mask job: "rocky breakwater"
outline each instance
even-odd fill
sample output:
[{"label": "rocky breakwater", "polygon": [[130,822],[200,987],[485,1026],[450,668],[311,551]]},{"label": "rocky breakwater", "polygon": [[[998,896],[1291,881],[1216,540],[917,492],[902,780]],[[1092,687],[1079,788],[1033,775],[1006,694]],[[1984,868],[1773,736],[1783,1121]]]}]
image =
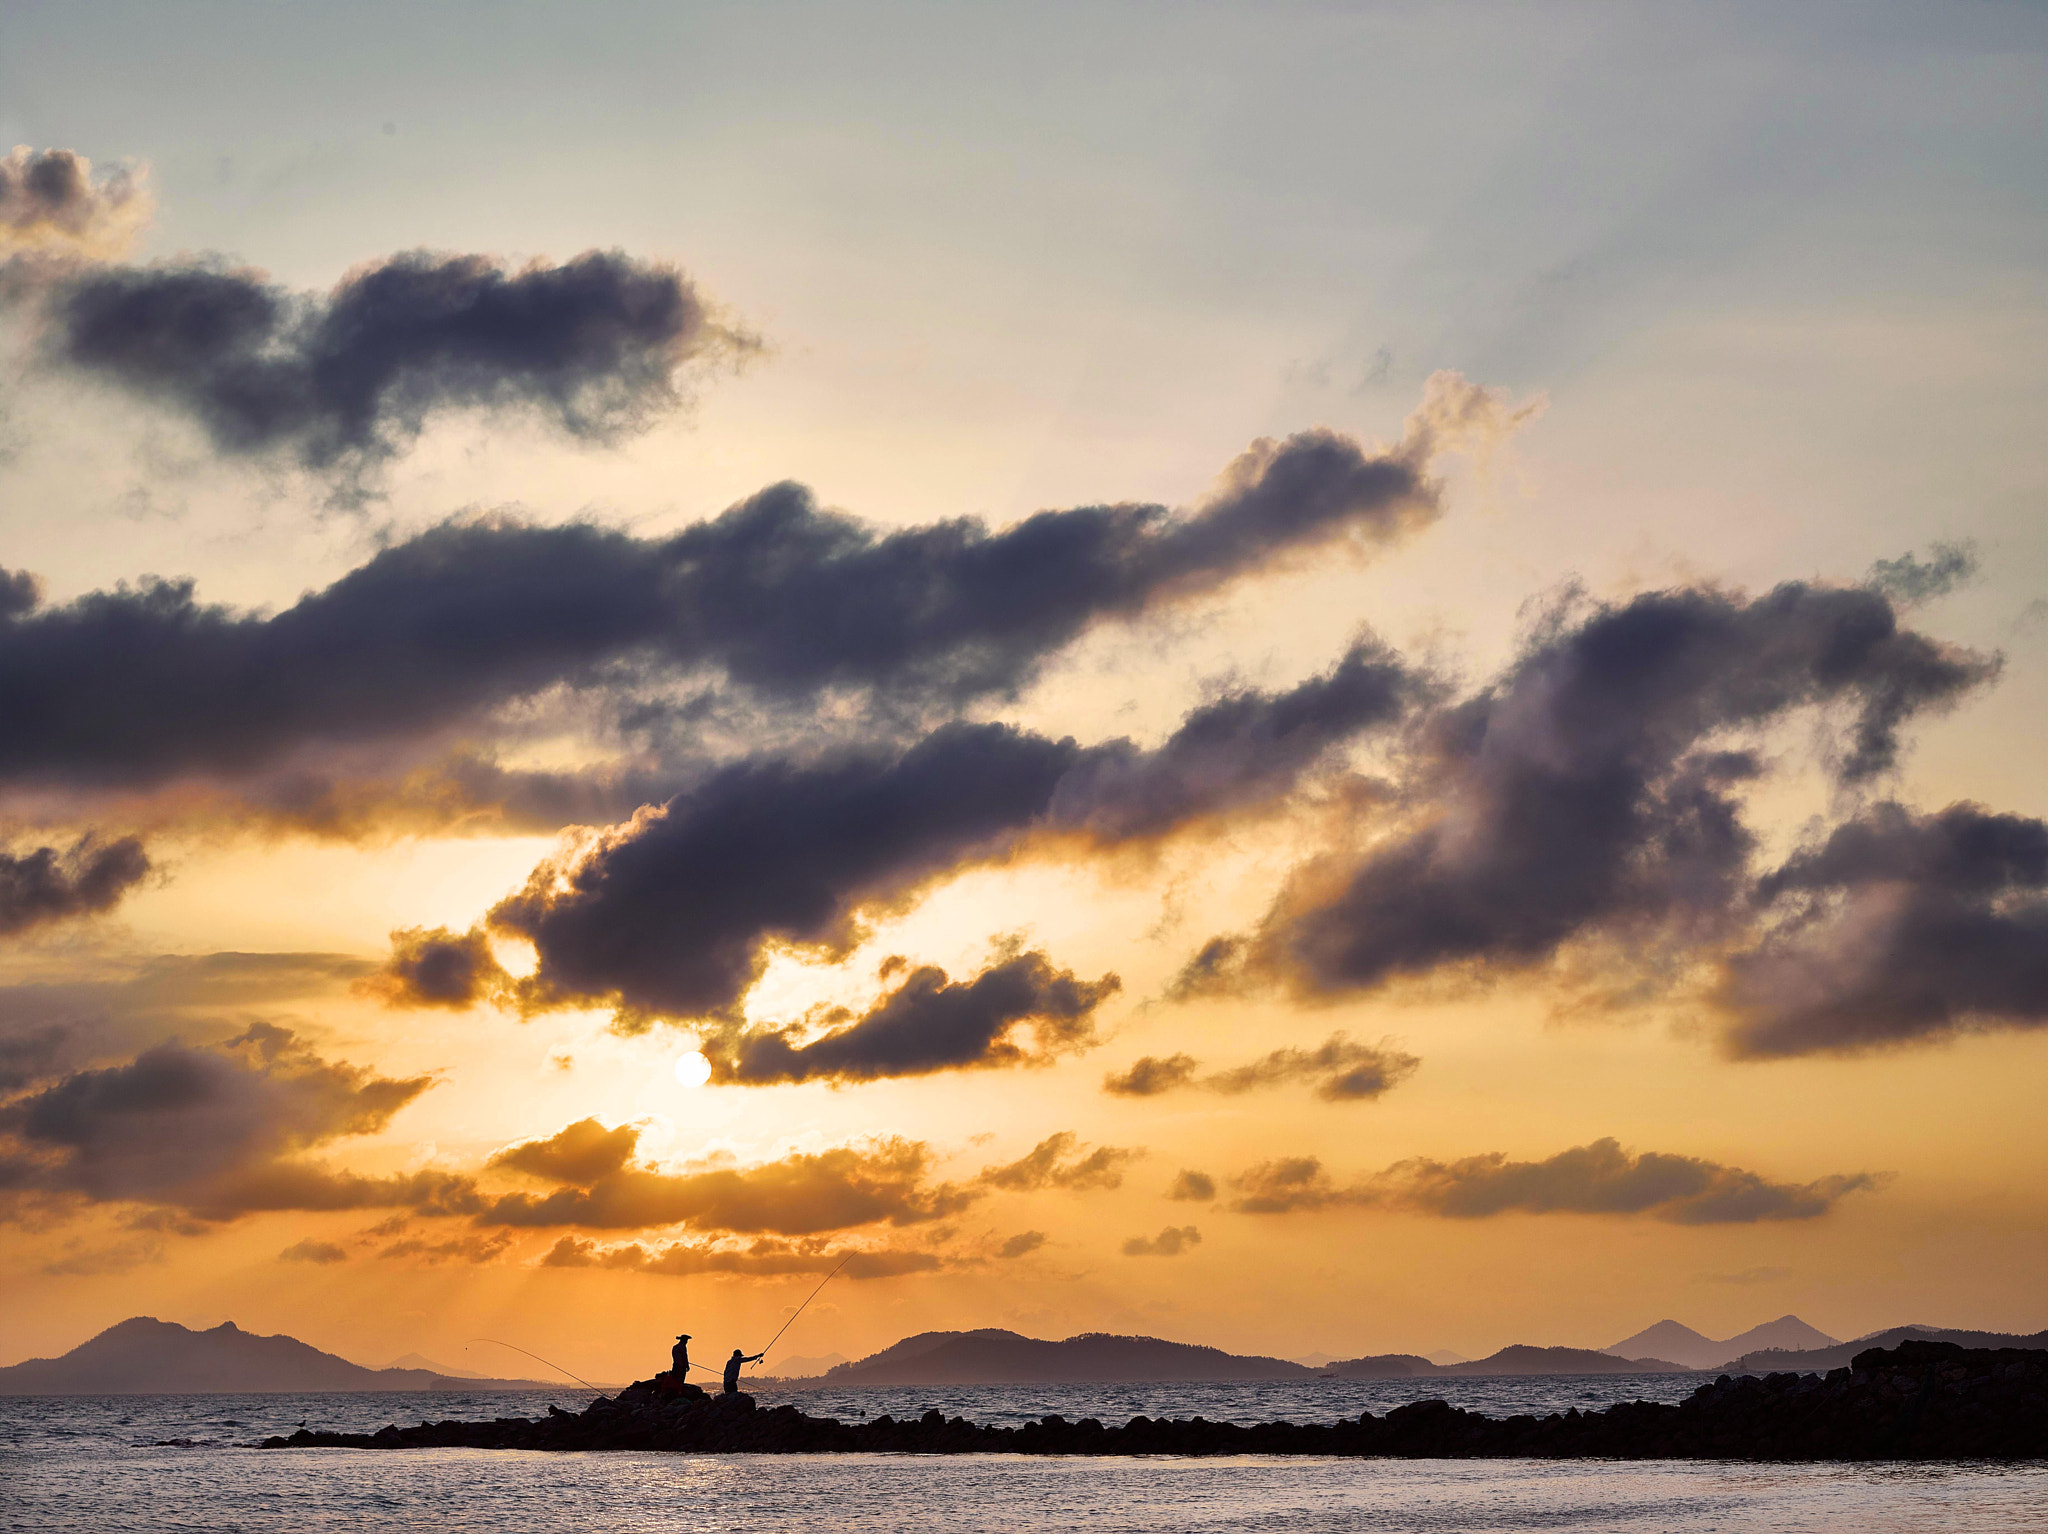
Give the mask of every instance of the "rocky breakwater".
[{"label": "rocky breakwater", "polygon": [[933,1410],[914,1420],[880,1417],[854,1424],[807,1415],[790,1403],[762,1410],[750,1396],[666,1390],[644,1381],[573,1414],[551,1406],[546,1417],[388,1426],[371,1435],[302,1431],[264,1441],[262,1448],[483,1448],[782,1453],[830,1452],[1235,1455],[1838,1460],[2048,1457],[2048,1350],[1964,1350],[1949,1344],[1908,1342],[1892,1349],[1867,1351],[1829,1375],[1722,1376],[1676,1406],[1629,1402],[1597,1412],[1490,1418],[1431,1400],[1326,1424],[1267,1423],[1251,1426],[1138,1417],[1119,1427],[1052,1416],[1014,1428],[983,1427]]}]

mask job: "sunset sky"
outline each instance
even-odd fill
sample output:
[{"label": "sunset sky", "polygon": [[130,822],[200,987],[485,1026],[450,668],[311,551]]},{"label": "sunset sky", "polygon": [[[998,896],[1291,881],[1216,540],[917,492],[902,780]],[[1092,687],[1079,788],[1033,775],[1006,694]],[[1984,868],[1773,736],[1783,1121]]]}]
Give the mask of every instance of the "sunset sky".
[{"label": "sunset sky", "polygon": [[60,1352],[130,1314],[287,1333],[375,1366],[405,1354],[518,1373],[489,1335],[607,1380],[652,1373],[674,1333],[757,1349],[826,1273],[852,1258],[779,1351],[855,1356],[930,1327],[1135,1332],[1281,1356],[1610,1343],[1667,1314],[1718,1337],[1791,1311],[1840,1337],[1906,1321],[2031,1332],[2048,1324],[2048,222],[2048,15],[2035,5],[327,5],[11,5],[1,43],[0,239],[0,1363]]}]

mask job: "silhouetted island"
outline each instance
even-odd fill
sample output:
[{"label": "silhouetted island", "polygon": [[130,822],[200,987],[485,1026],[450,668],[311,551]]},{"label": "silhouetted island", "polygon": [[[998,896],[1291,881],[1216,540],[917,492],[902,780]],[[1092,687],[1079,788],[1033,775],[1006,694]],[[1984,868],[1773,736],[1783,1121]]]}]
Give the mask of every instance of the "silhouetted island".
[{"label": "silhouetted island", "polygon": [[1234,1355],[1215,1348],[1150,1337],[1089,1333],[1058,1340],[1036,1339],[1003,1329],[988,1328],[969,1331],[935,1331],[914,1335],[857,1361],[841,1364],[808,1382],[819,1386],[1106,1383],[1311,1378],[1317,1371],[1291,1361],[1272,1357]]},{"label": "silhouetted island", "polygon": [[1483,1359],[1441,1366],[1419,1356],[1402,1354],[1372,1356],[1332,1362],[1322,1372],[1339,1377],[1392,1378],[1582,1375],[1627,1373],[1660,1374],[1696,1372],[1685,1366],[1658,1358],[1620,1358],[1603,1351],[1572,1348],[1510,1345]]},{"label": "silhouetted island", "polygon": [[1492,1419],[1433,1399],[1327,1424],[1266,1423],[1253,1426],[1135,1416],[1122,1428],[1052,1415],[1016,1428],[983,1427],[932,1409],[913,1421],[883,1416],[857,1424],[807,1415],[791,1403],[763,1411],[745,1393],[711,1397],[694,1387],[665,1389],[647,1380],[573,1414],[551,1406],[546,1418],[388,1426],[371,1435],[301,1431],[263,1441],[262,1448],[472,1448],[779,1453],[825,1452],[1379,1456],[1406,1457],[1831,1460],[2048,1458],[2048,1350],[1966,1350],[1950,1344],[1910,1341],[1890,1350],[1869,1349],[1829,1375],[1722,1376],[1677,1405],[1628,1402],[1599,1411]]},{"label": "silhouetted island", "polygon": [[228,1322],[202,1332],[144,1316],[120,1322],[60,1357],[31,1359],[0,1369],[0,1395],[110,1394],[469,1390],[542,1388],[545,1382],[521,1379],[453,1378],[418,1368],[368,1369],[287,1336],[251,1334]]},{"label": "silhouetted island", "polygon": [[2048,1331],[2021,1335],[1915,1325],[1888,1328],[1835,1346],[1798,1350],[1773,1347],[1749,1352],[1729,1361],[1722,1369],[1730,1373],[1824,1372],[1849,1364],[1856,1355],[1871,1348],[1892,1348],[1908,1341],[1944,1342],[1968,1349],[2048,1349]]}]

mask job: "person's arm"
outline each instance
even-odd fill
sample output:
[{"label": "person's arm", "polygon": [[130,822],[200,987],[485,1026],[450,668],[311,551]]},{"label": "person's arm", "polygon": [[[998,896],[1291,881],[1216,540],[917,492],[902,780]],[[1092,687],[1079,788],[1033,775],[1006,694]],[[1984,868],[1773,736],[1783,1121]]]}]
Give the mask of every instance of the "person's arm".
[{"label": "person's arm", "polygon": [[761,1361],[765,1356],[765,1351],[764,1354],[752,1355],[743,1361],[752,1362]]}]

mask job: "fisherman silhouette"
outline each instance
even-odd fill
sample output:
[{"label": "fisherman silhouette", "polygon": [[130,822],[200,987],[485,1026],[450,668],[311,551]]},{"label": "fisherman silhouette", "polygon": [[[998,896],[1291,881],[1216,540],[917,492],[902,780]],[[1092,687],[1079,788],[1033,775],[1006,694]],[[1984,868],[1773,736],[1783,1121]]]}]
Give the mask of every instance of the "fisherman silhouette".
[{"label": "fisherman silhouette", "polygon": [[727,1394],[739,1394],[739,1373],[743,1364],[760,1360],[765,1354],[745,1355],[736,1347],[724,1366],[723,1377],[723,1391]]},{"label": "fisherman silhouette", "polygon": [[688,1344],[691,1339],[690,1334],[679,1334],[672,1350],[672,1368],[677,1381],[681,1383],[686,1381],[688,1372],[691,1367],[688,1354]]}]

